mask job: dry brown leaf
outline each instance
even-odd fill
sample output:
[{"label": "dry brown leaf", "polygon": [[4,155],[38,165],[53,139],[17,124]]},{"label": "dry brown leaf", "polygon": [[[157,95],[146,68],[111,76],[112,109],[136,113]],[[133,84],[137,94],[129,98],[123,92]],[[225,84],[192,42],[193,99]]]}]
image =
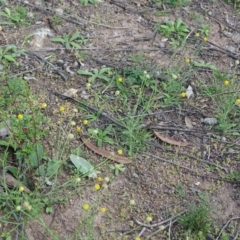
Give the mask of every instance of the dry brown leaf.
[{"label": "dry brown leaf", "polygon": [[185,117],[185,121],[187,128],[192,129],[193,127],[191,120],[186,116]]},{"label": "dry brown leaf", "polygon": [[64,96],[69,97],[75,97],[76,93],[80,90],[78,89],[70,88],[72,89],[70,89],[63,93]]},{"label": "dry brown leaf", "polygon": [[111,152],[105,150],[97,147],[91,143],[88,139],[86,139],[83,137],[81,137],[81,139],[83,142],[85,146],[86,146],[95,153],[108,159],[110,159],[117,162],[125,164],[133,162],[131,161],[132,160],[126,157],[114,155],[111,154]]},{"label": "dry brown leaf", "polygon": [[189,144],[188,142],[184,142],[178,141],[170,137],[161,135],[161,134],[155,131],[154,130],[154,134],[161,140],[165,142],[173,145],[182,146],[188,146]]}]

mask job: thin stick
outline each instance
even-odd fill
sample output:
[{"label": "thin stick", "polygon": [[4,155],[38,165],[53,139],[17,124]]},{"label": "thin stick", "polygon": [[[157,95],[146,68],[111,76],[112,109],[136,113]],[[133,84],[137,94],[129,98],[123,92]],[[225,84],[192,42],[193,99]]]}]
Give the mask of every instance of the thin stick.
[{"label": "thin stick", "polygon": [[240,217],[233,217],[235,218],[230,218],[227,222],[223,227],[220,232],[217,238],[215,239],[218,240],[219,239],[221,235],[224,230],[229,224],[232,220],[235,220],[240,219]]},{"label": "thin stick", "polygon": [[67,78],[60,70],[59,70],[52,64],[43,57],[36,53],[31,50],[28,50],[28,52],[35,56],[42,61],[47,64],[51,66],[55,72],[56,71],[66,82]]}]

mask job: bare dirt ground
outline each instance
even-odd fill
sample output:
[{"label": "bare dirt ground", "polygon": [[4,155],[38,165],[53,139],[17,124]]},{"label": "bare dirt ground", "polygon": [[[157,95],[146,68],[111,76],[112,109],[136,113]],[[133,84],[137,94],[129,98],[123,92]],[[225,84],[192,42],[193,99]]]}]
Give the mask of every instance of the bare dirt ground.
[{"label": "bare dirt ground", "polygon": [[[20,65],[13,74],[20,74],[24,77],[34,76],[33,80],[28,80],[34,93],[38,96],[39,102],[46,102],[49,107],[49,117],[52,123],[57,123],[59,117],[55,109],[64,104],[67,109],[65,116],[66,120],[72,117],[72,109],[77,106],[72,100],[58,98],[53,92],[62,93],[71,88],[79,89],[78,99],[82,91],[86,91],[86,78],[75,73],[78,69],[88,70],[105,66],[121,70],[125,67],[150,65],[152,70],[160,72],[173,63],[171,58],[173,51],[167,39],[155,31],[154,25],[169,20],[175,20],[179,18],[194,32],[202,23],[210,25],[210,33],[206,44],[198,58],[212,63],[222,70],[230,70],[239,57],[240,29],[240,17],[231,4],[220,1],[193,1],[185,6],[165,9],[152,1],[130,1],[124,0],[102,1],[96,5],[89,4],[86,8],[76,0],[64,1],[9,1],[9,5],[22,3],[32,15],[31,26],[4,27],[0,34],[0,45],[14,44],[20,47],[26,36],[40,29],[48,29],[51,36],[37,37],[26,42],[25,49],[29,49],[43,57],[51,56],[51,63],[66,76],[66,80],[50,67],[34,55],[30,53],[20,61]],[[199,201],[199,196],[205,197],[210,206],[215,228],[221,229],[229,219],[240,216],[240,186],[238,182],[223,180],[227,171],[239,170],[239,154],[240,138],[225,137],[221,132],[214,132],[201,122],[201,118],[211,115],[212,111],[209,99],[204,99],[200,97],[192,101],[185,101],[180,108],[168,108],[156,109],[157,114],[148,117],[147,122],[162,127],[159,131],[178,140],[190,142],[190,146],[182,147],[168,145],[153,136],[150,142],[151,146],[146,155],[135,154],[131,164],[125,165],[125,171],[115,177],[101,193],[101,204],[107,206],[107,214],[97,213],[92,229],[80,228],[79,233],[75,234],[83,220],[84,211],[82,207],[83,202],[94,202],[96,192],[86,186],[80,195],[73,195],[67,204],[54,206],[53,214],[43,214],[44,224],[59,235],[58,239],[89,239],[87,232],[92,231],[92,239],[134,239],[143,230],[141,240],[155,233],[150,239],[185,239],[181,226],[173,223],[171,227],[171,238],[167,237],[168,230],[156,232],[159,226],[147,226],[141,225],[150,214],[153,218],[150,224],[158,223],[186,209],[191,202]],[[61,45],[49,41],[54,36],[60,36],[64,33],[73,34],[78,31],[89,40],[82,48],[81,55],[77,57],[72,50],[65,50]],[[26,228],[28,239],[54,239],[38,222],[32,221]],[[55,155],[55,134],[57,130],[51,125],[45,144],[49,154]],[[49,20],[58,8],[64,10],[64,14],[59,17],[60,21],[56,23]],[[186,131],[185,116],[189,117],[196,124],[193,131]],[[144,62],[134,63],[130,58],[139,52],[144,58]],[[86,148],[86,152],[91,156],[92,161],[98,164],[103,160]],[[92,91],[88,102],[100,108]],[[182,55],[191,57],[191,51],[183,52],[179,50],[175,56],[180,59]],[[81,139],[74,139],[70,148],[75,148],[82,144]],[[101,176],[109,176],[110,169],[106,166],[101,169]],[[237,226],[233,225],[234,231],[229,230],[230,239],[236,236]],[[97,127],[110,122],[104,118],[97,122]],[[94,91],[98,91],[99,86],[97,82],[91,87]],[[82,112],[74,116],[75,121],[80,121]],[[209,239],[216,239],[217,233],[209,234]],[[192,40],[193,51],[199,43]],[[133,198],[136,204],[130,207],[129,203]],[[69,178],[65,172],[62,178]],[[187,81],[194,82],[192,77]],[[203,79],[207,73],[203,72]],[[104,107],[108,109],[107,103]]]}]

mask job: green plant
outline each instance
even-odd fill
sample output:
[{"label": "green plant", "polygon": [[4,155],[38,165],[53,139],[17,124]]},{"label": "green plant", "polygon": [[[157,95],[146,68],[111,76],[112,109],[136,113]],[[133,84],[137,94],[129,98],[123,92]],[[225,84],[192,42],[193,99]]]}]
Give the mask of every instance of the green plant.
[{"label": "green plant", "polygon": [[111,77],[113,73],[112,74],[112,69],[110,68],[103,68],[99,70],[97,69],[93,69],[93,71],[91,72],[83,70],[78,70],[77,73],[82,75],[91,76],[88,78],[88,82],[90,83],[94,82],[97,78],[104,80],[107,82],[110,82],[111,81],[110,77]]},{"label": "green plant", "polygon": [[209,36],[210,30],[210,25],[202,25],[200,29],[198,29],[198,31],[201,35],[208,36]]},{"label": "green plant", "polygon": [[14,45],[11,45],[7,46],[4,50],[1,46],[0,49],[0,63],[8,64],[6,63],[11,62],[12,62],[16,65],[18,65],[18,64],[15,59],[16,58],[25,53],[25,51],[23,50],[17,50],[16,46]]},{"label": "green plant", "polygon": [[179,47],[183,42],[186,37],[188,32],[189,32],[188,28],[183,23],[181,19],[177,19],[175,22],[171,21],[167,21],[163,24],[159,24],[155,25],[155,29],[159,31],[161,33],[166,37],[170,37],[171,41],[171,44],[176,47]]},{"label": "green plant", "polygon": [[186,213],[179,217],[178,222],[186,229],[187,233],[193,234],[193,236],[198,236],[198,239],[201,240],[206,239],[206,237],[210,230],[211,225],[211,221],[209,220],[210,214],[209,208],[204,204],[197,205],[193,204]]},{"label": "green plant", "polygon": [[97,3],[97,0],[80,0],[80,2],[86,6],[90,3],[93,4]]},{"label": "green plant", "polygon": [[115,175],[118,175],[119,173],[124,171],[124,169],[125,171],[124,164],[109,164],[110,169],[113,170]]},{"label": "green plant", "polygon": [[82,36],[81,36],[79,32],[77,32],[71,36],[64,33],[62,37],[56,37],[51,39],[52,42],[55,42],[65,44],[66,49],[71,49],[71,47],[78,49],[81,49],[81,46],[78,44],[86,44],[87,40]]},{"label": "green plant", "polygon": [[109,125],[105,130],[95,129],[93,129],[89,128],[88,131],[91,135],[91,137],[95,138],[97,140],[97,144],[100,148],[102,146],[103,142],[109,143],[110,144],[114,144],[114,143],[113,139],[107,136],[111,131],[112,129],[112,125]]},{"label": "green plant", "polygon": [[5,22],[0,23],[2,24],[14,24],[18,25],[23,24],[28,24],[27,16],[27,12],[25,7],[21,6],[17,6],[17,7],[11,9],[6,7],[3,12],[0,13],[0,15],[7,19],[9,21]]}]

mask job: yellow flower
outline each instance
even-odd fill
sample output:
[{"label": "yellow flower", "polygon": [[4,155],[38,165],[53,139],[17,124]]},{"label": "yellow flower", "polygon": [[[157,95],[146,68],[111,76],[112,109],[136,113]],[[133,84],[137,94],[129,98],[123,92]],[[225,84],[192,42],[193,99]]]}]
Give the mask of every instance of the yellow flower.
[{"label": "yellow flower", "polygon": [[20,120],[24,119],[23,118],[23,115],[22,114],[18,114],[17,118]]},{"label": "yellow flower", "polygon": [[81,127],[79,126],[77,126],[76,129],[77,132],[80,132],[81,131]]},{"label": "yellow flower", "polygon": [[123,78],[121,77],[120,77],[116,80],[120,83],[122,83],[123,82]]},{"label": "yellow flower", "polygon": [[91,83],[87,82],[89,83],[86,83],[86,88],[89,89],[91,88]]},{"label": "yellow flower", "polygon": [[86,125],[88,124],[88,120],[84,119],[86,120],[83,120],[83,124]]},{"label": "yellow flower", "polygon": [[45,102],[41,104],[41,108],[44,109],[48,106],[47,105]]},{"label": "yellow flower", "polygon": [[138,237],[134,240],[142,240],[140,239],[142,238]]},{"label": "yellow flower", "polygon": [[65,107],[64,106],[60,106],[60,110],[61,112],[65,111]]},{"label": "yellow flower", "polygon": [[84,204],[83,207],[84,210],[88,210],[89,208],[89,204]]},{"label": "yellow flower", "polygon": [[24,202],[23,205],[29,212],[32,208],[32,206],[28,203],[30,202]]},{"label": "yellow flower", "polygon": [[103,180],[103,178],[101,177],[96,178],[98,179],[98,181],[102,182]]},{"label": "yellow flower", "polygon": [[133,200],[130,200],[130,205],[135,205],[135,203],[136,205],[135,200],[131,199]]},{"label": "yellow flower", "polygon": [[68,134],[68,139],[73,139],[74,137],[74,135],[72,134]]},{"label": "yellow flower", "polygon": [[95,184],[94,186],[95,190],[98,190],[102,187],[98,184]]},{"label": "yellow flower", "polygon": [[187,63],[190,63],[191,59],[190,61],[190,58],[188,58],[184,61]]},{"label": "yellow flower", "polygon": [[71,125],[74,126],[76,125],[76,122],[75,121],[71,121]]},{"label": "yellow flower", "polygon": [[107,209],[104,207],[102,207],[101,210],[102,213],[105,213]]},{"label": "yellow flower", "polygon": [[123,153],[123,150],[122,149],[118,149],[117,153],[120,155],[124,154]]},{"label": "yellow flower", "polygon": [[200,35],[200,33],[198,32],[194,35],[197,37],[201,36]]},{"label": "yellow flower", "polygon": [[20,211],[21,210],[21,206],[16,206],[16,211]]},{"label": "yellow flower", "polygon": [[115,94],[115,96],[118,96],[120,93],[120,91],[116,91]]},{"label": "yellow flower", "polygon": [[110,180],[110,178],[109,177],[105,177],[104,180],[105,182],[109,182]]},{"label": "yellow flower", "polygon": [[24,186],[20,185],[19,187],[19,191],[22,192],[24,191]]},{"label": "yellow flower", "polygon": [[224,82],[224,86],[225,84],[226,86],[230,84],[228,80],[225,80]]},{"label": "yellow flower", "polygon": [[186,92],[182,92],[181,95],[181,97],[185,98],[186,96]]},{"label": "yellow flower", "polygon": [[207,42],[208,40],[207,36],[206,38],[205,36],[203,39],[204,42]]},{"label": "yellow flower", "polygon": [[153,216],[148,216],[146,220],[148,221],[146,222],[151,222],[153,218],[151,217]]},{"label": "yellow flower", "polygon": [[77,183],[81,182],[81,178],[79,177],[75,179],[76,184]]},{"label": "yellow flower", "polygon": [[240,98],[238,99],[236,99],[235,103],[238,104],[240,104]]}]

